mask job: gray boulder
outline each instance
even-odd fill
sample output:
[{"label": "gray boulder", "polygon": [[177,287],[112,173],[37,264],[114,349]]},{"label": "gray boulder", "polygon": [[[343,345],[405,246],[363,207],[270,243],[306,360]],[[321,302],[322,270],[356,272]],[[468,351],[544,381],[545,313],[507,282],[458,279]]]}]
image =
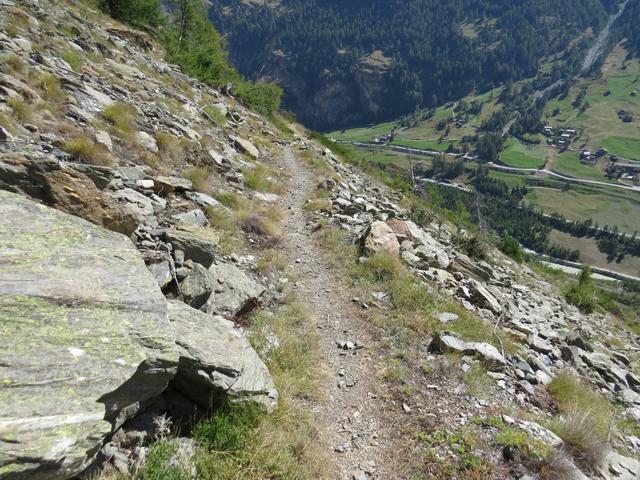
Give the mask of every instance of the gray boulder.
[{"label": "gray boulder", "polygon": [[157,188],[157,192],[164,195],[167,195],[177,191],[178,192],[184,192],[193,190],[193,185],[191,181],[185,178],[180,177],[168,176],[158,176],[153,178],[154,181]]},{"label": "gray boulder", "polygon": [[487,289],[483,284],[473,280],[468,285],[473,303],[482,308],[486,308],[496,314],[502,313],[503,309],[498,301]]},{"label": "gray boulder", "polygon": [[208,221],[203,211],[199,209],[194,209],[187,212],[176,214],[171,216],[171,219],[181,226],[193,227],[197,227],[201,228],[208,225]]},{"label": "gray boulder", "polygon": [[0,191],[0,268],[0,369],[2,373],[4,392],[0,397],[0,437],[11,441],[0,441],[0,468],[3,478],[70,478],[86,468],[106,435],[134,414],[149,399],[161,393],[175,373],[177,359],[173,338],[167,327],[166,303],[155,281],[129,239],[80,219],[40,205],[21,196]]},{"label": "gray boulder", "polygon": [[153,204],[150,198],[139,192],[130,188],[125,188],[108,194],[119,203],[122,208],[138,222],[138,224],[154,227],[158,225],[157,220],[154,216],[155,213]]},{"label": "gray boulder", "polygon": [[219,242],[219,236],[212,230],[204,228],[200,228],[181,226],[180,228],[167,230],[164,235],[165,239],[173,245],[174,250],[183,250],[186,260],[192,260],[207,267],[211,265],[215,258],[217,249]]},{"label": "gray boulder", "polygon": [[180,283],[180,292],[182,295],[185,303],[195,308],[199,308],[203,306],[211,294],[215,284],[214,278],[208,270],[201,265],[196,263],[191,270],[189,275]]},{"label": "gray boulder", "polygon": [[236,148],[237,148],[242,152],[250,156],[255,159],[258,159],[259,155],[258,149],[249,141],[235,136],[231,136],[230,138],[233,142]]},{"label": "gray boulder", "polygon": [[213,263],[208,271],[213,278],[215,284],[214,289],[204,307],[205,311],[210,314],[216,314],[233,317],[246,313],[255,307],[265,290],[265,288],[253,281],[238,268],[230,264],[221,263],[217,264]]},{"label": "gray boulder", "polygon": [[269,411],[275,407],[277,400],[277,392],[266,367],[252,348],[243,334],[230,322],[218,316],[208,315],[192,308],[179,301],[170,301],[168,305],[171,328],[175,334],[180,356],[177,375],[174,384],[183,394],[202,407],[207,408],[222,402],[227,395],[236,400],[251,400],[263,404]]},{"label": "gray boulder", "polygon": [[428,348],[429,352],[442,353],[469,354],[478,356],[489,370],[499,371],[504,369],[508,363],[502,354],[493,346],[487,343],[481,342],[466,342],[449,332],[442,332],[435,335]]},{"label": "gray boulder", "polygon": [[[0,191],[0,217],[10,228],[0,227],[0,368],[3,385],[0,403],[0,477],[10,479],[60,480],[75,477],[89,466],[108,438],[125,424],[138,419],[138,414],[164,404],[158,399],[177,394],[205,410],[218,405],[228,396],[235,400],[251,400],[264,404],[269,410],[275,406],[277,394],[267,370],[244,336],[228,321],[199,312],[180,302],[172,302],[169,308],[152,274],[129,239],[80,219],[38,204],[22,196]],[[256,295],[262,291],[257,287],[240,289],[237,279],[226,276],[239,291]]]}]

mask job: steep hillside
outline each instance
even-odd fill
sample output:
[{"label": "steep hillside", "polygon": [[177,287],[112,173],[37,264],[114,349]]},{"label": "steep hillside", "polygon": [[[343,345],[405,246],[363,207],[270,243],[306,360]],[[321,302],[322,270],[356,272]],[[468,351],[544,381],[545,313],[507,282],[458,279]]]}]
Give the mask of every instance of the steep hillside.
[{"label": "steep hillside", "polygon": [[[72,0],[0,0],[0,423],[0,479],[237,480],[558,478],[630,480],[640,477],[640,365],[638,336],[594,302],[599,291],[587,270],[577,279],[554,274],[537,263],[519,263],[517,243],[506,255],[474,234],[462,207],[448,221],[440,204],[394,188],[391,179],[362,172],[350,151],[273,114],[268,117],[246,107],[247,96],[194,79],[165,59],[174,54],[151,35],[116,22],[87,2]],[[184,70],[216,75],[191,56]],[[128,7],[155,2],[124,2]]]},{"label": "steep hillside", "polygon": [[414,111],[417,106],[431,107],[463,96],[475,89],[487,90],[506,82],[534,76],[542,60],[558,55],[558,69],[572,69],[577,53],[589,44],[592,35],[605,24],[608,10],[615,2],[592,0],[576,0],[568,2],[457,0],[453,2],[436,0],[354,2],[306,0],[261,3],[226,0],[211,4],[210,16],[218,28],[227,36],[232,60],[242,72],[251,77],[263,76],[275,79],[286,89],[285,104],[306,124],[314,128],[327,130],[396,117]]}]

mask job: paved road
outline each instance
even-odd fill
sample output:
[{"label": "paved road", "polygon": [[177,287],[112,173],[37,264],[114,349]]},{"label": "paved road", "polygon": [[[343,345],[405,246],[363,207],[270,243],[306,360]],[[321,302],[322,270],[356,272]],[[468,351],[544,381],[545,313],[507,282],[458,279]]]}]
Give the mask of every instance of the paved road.
[{"label": "paved road", "polygon": [[566,176],[547,169],[532,169],[508,167],[491,162],[486,164],[489,168],[504,171],[518,173],[544,174],[558,178],[571,183],[577,183],[615,188],[633,191],[636,192],[640,192],[640,187],[630,186],[620,184],[610,183],[592,180],[589,180]]}]

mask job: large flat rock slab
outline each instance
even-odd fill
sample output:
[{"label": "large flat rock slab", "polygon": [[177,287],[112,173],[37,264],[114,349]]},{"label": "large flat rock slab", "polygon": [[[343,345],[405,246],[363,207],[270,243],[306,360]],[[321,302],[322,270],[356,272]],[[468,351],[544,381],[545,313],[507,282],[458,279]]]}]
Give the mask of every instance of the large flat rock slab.
[{"label": "large flat rock slab", "polygon": [[177,356],[173,336],[169,329],[166,302],[153,278],[129,239],[80,219],[38,204],[22,196],[0,191],[0,475],[4,478],[67,478],[82,471],[92,460],[105,435],[137,411],[141,403],[161,393],[176,372]]}]

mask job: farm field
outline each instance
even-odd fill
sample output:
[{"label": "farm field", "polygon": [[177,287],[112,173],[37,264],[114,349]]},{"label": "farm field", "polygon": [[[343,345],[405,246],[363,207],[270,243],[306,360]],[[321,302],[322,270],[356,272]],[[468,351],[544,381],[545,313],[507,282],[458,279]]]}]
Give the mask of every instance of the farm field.
[{"label": "farm field", "polygon": [[527,145],[513,138],[506,141],[506,149],[500,154],[500,159],[505,165],[516,168],[540,168],[545,165],[546,148],[541,145]]},{"label": "farm field", "polygon": [[561,174],[572,177],[605,182],[610,183],[615,183],[615,180],[608,179],[604,173],[594,166],[582,163],[579,158],[576,152],[567,151],[557,156],[554,171]]},{"label": "farm field", "polygon": [[608,225],[617,225],[621,231],[632,233],[640,228],[640,195],[632,192],[625,192],[617,193],[609,191],[601,191],[585,188],[574,188],[565,192],[556,189],[544,188],[532,188],[526,199],[530,203],[538,207],[547,213],[557,213],[570,220],[582,220],[591,218],[601,226]]},{"label": "farm field", "polygon": [[553,230],[550,235],[550,241],[571,249],[578,249],[580,252],[580,262],[625,274],[636,276],[640,276],[640,257],[625,256],[622,262],[619,263],[607,261],[606,254],[601,253],[598,249],[596,241],[591,238],[577,238],[557,230]]}]

